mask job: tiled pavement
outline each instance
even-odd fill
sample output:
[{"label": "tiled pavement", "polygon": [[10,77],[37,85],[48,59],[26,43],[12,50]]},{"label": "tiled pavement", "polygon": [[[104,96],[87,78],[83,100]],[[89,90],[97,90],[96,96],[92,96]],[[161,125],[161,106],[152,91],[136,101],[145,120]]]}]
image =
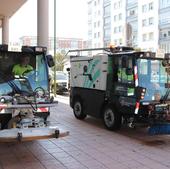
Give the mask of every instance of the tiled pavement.
[{"label": "tiled pavement", "polygon": [[61,139],[54,139],[34,141],[31,142],[0,144],[0,169],[67,169],[65,168],[74,169],[144,169],[166,169],[170,168],[170,137],[166,136],[152,137],[147,135],[144,130],[135,130],[124,128],[120,131],[115,133],[105,130],[101,121],[89,117],[84,121],[80,121],[75,119],[71,110],[68,105],[61,103],[52,110],[51,118],[52,122],[65,130],[70,130],[70,135]]}]

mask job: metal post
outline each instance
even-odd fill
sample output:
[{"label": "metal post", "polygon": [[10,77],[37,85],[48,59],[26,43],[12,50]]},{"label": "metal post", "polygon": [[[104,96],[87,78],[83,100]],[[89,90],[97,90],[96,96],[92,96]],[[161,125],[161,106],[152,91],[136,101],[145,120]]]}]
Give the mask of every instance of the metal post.
[{"label": "metal post", "polygon": [[56,0],[54,0],[54,63],[55,61],[54,70],[54,95],[56,98]]}]

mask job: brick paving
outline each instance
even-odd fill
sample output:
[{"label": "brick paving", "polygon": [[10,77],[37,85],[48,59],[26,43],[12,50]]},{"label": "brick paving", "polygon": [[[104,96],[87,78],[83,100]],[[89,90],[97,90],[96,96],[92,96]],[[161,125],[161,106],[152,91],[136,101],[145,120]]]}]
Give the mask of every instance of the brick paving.
[{"label": "brick paving", "polygon": [[106,130],[103,126],[102,121],[89,117],[84,121],[80,121],[74,118],[71,108],[67,105],[59,102],[59,105],[52,109],[51,118],[53,125],[57,125],[63,129],[70,131],[70,135],[64,138],[58,139],[40,140],[21,143],[0,143],[0,169],[75,169],[170,169],[170,136],[148,136],[145,130],[141,129],[131,130],[133,129],[123,128],[118,132],[111,132]]}]

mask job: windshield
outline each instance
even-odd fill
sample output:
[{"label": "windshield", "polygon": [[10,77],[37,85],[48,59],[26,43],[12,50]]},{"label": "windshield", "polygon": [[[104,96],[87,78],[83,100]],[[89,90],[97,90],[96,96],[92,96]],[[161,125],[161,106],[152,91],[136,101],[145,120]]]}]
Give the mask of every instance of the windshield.
[{"label": "windshield", "polygon": [[23,67],[22,63],[26,60],[22,58],[28,58],[23,53],[19,52],[3,52],[1,53],[0,54],[0,95],[6,95],[10,94],[13,95],[16,91],[15,92],[16,88],[19,92],[19,90],[28,92],[29,93],[33,93],[31,92],[36,90],[35,89],[39,88],[43,88],[44,92],[48,93],[48,89],[49,84],[48,79],[48,69],[43,52],[42,54],[34,55],[36,54],[29,55],[29,60],[27,60],[26,66],[24,65]]},{"label": "windshield", "polygon": [[165,70],[165,68],[166,67],[162,66],[162,60],[141,59],[138,59],[137,62],[138,70],[139,86],[146,88],[146,95],[145,93],[144,101],[157,100],[157,101],[163,98],[166,93],[167,95],[168,90],[169,89],[165,88],[165,83],[168,83],[169,81],[169,76]]},{"label": "windshield", "polygon": [[48,83],[47,68],[45,63],[45,59],[44,59],[43,55],[37,55],[36,58],[36,65],[35,69],[34,69],[25,75],[28,79],[28,80],[30,83],[33,90],[34,90],[39,87],[42,87],[46,92],[48,89]]},{"label": "windshield", "polygon": [[16,92],[27,92],[28,94],[32,94],[32,92],[33,92],[29,82],[26,78],[17,78],[6,81],[7,80],[2,78],[4,77],[1,77],[0,80],[0,95],[13,95],[14,93],[13,94],[14,90]]}]

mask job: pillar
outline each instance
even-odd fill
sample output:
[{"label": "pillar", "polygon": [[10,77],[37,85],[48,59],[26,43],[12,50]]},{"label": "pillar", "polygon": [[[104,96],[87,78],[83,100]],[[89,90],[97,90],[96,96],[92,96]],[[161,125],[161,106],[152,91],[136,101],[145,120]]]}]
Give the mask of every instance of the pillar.
[{"label": "pillar", "polygon": [[48,48],[49,32],[49,0],[38,0],[37,3],[37,45],[42,46],[44,46]]},{"label": "pillar", "polygon": [[8,44],[9,42],[9,18],[6,16],[2,18],[2,44]]}]

